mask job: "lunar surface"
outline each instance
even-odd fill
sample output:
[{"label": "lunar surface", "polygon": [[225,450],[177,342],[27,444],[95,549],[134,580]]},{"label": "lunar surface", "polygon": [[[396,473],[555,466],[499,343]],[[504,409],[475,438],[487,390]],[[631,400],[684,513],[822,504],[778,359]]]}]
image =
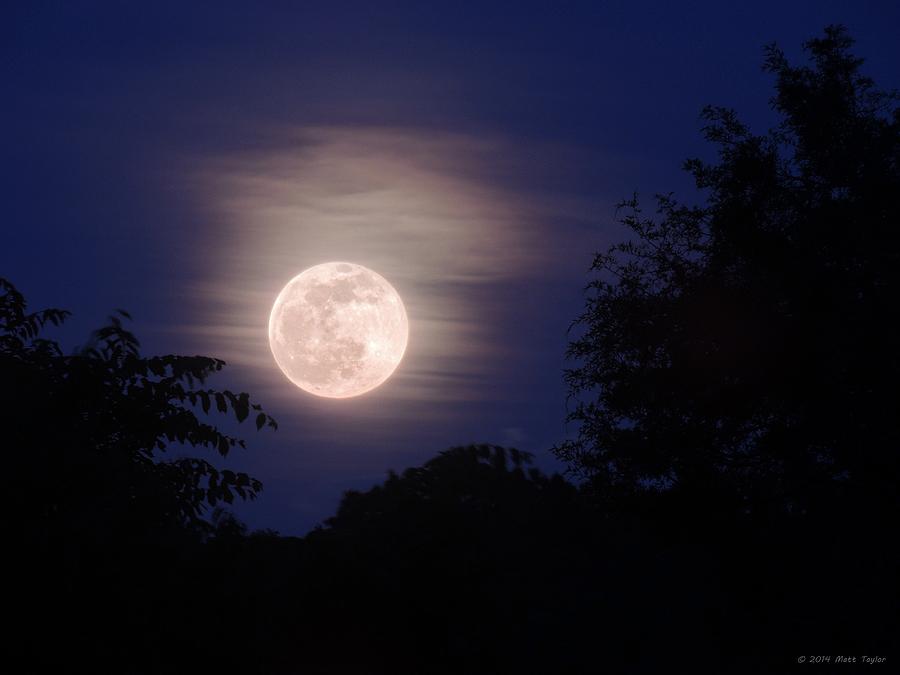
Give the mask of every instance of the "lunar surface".
[{"label": "lunar surface", "polygon": [[290,281],[279,294],[271,311],[268,330],[270,347],[278,366],[293,383],[308,392],[322,397],[341,398],[356,396],[372,390],[388,379],[400,362],[407,346],[409,329],[408,319],[402,300],[394,288],[380,275],[360,265],[344,262],[329,262],[309,268]]}]

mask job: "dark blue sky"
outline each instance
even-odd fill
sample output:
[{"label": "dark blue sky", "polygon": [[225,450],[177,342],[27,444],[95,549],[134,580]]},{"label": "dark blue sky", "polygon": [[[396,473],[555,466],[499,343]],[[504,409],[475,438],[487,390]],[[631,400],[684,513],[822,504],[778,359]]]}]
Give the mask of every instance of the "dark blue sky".
[{"label": "dark blue sky", "polygon": [[[848,25],[871,76],[888,89],[898,83],[900,5],[894,2],[596,2],[579,4],[389,3],[22,3],[4,12],[0,50],[3,133],[1,274],[15,282],[35,306],[60,306],[76,313],[62,337],[69,345],[81,340],[115,307],[129,308],[148,352],[221,355],[233,365],[218,384],[253,392],[282,423],[278,434],[248,434],[251,449],[229,461],[261,477],[267,487],[260,501],[238,511],[251,525],[299,535],[333,511],[343,489],[369,485],[448,446],[479,441],[513,444],[537,454],[541,467],[555,467],[546,449],[564,436],[565,394],[561,381],[566,327],[582,306],[580,291],[593,253],[624,234],[613,224],[614,204],[635,190],[646,196],[669,189],[691,198],[691,184],[679,170],[684,157],[710,154],[700,138],[698,112],[707,103],[733,107],[758,131],[772,124],[770,79],[760,71],[763,44],[776,40],[796,60],[801,42],[835,21]],[[409,354],[393,379],[364,399],[341,403],[313,400],[282,378],[265,347],[265,317],[278,289],[300,270],[327,259],[349,259],[378,270],[398,288],[410,308],[412,330]]]}]

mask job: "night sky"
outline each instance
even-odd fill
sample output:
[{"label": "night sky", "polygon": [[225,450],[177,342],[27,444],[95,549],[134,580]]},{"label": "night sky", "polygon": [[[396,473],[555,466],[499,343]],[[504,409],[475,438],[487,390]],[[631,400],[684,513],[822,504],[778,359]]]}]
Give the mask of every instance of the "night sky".
[{"label": "night sky", "polygon": [[[370,487],[392,469],[419,464],[444,448],[476,441],[510,445],[535,453],[541,468],[559,469],[548,449],[566,436],[563,373],[568,324],[579,313],[592,255],[625,235],[615,223],[615,204],[637,190],[649,208],[652,193],[674,191],[690,201],[694,188],[679,166],[687,156],[710,156],[699,130],[699,112],[705,103],[733,107],[758,132],[772,124],[770,78],[760,70],[763,45],[775,40],[797,61],[801,43],[830,23],[845,23],[867,63],[864,70],[885,88],[898,87],[900,6],[895,2],[626,2],[544,4],[320,3],[22,3],[5,9],[2,23],[3,212],[0,272],[23,291],[34,309],[53,305],[74,311],[68,327],[56,333],[69,348],[81,342],[116,308],[127,308],[146,352],[201,354],[225,358],[230,367],[210,385],[250,391],[281,424],[278,433],[256,433],[247,425],[248,448],[227,461],[263,480],[261,500],[236,509],[249,526],[301,535],[333,512],[344,489]],[[403,296],[411,321],[410,345],[398,371],[382,387],[358,399],[328,400],[307,395],[290,383],[272,362],[265,325],[277,291],[299,271],[328,260],[355,261],[384,275]]]}]

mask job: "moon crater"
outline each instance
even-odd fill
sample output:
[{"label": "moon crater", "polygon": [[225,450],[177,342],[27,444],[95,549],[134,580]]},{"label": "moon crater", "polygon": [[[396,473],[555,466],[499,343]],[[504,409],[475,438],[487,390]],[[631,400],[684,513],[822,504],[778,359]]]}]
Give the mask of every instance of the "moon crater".
[{"label": "moon crater", "polygon": [[295,385],[315,395],[333,398],[358,396],[377,387],[390,377],[400,362],[407,346],[409,329],[408,317],[399,294],[383,277],[363,266],[344,262],[329,262],[307,269],[289,282],[278,295],[271,312],[268,327],[270,348],[279,367]]}]

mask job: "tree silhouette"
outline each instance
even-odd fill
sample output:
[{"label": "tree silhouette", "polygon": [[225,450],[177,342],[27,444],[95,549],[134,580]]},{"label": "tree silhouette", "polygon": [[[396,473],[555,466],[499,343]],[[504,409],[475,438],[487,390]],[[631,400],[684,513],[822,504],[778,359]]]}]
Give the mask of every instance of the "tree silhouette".
[{"label": "tree silhouette", "polygon": [[573,542],[586,543],[576,489],[558,475],[548,476],[528,466],[532,458],[527,453],[495,446],[477,445],[448,449],[419,467],[388,475],[386,482],[365,492],[347,491],[335,516],[306,538],[316,574],[314,587],[305,599],[315,607],[330,608],[318,615],[322,641],[341,641],[346,631],[362,639],[364,659],[354,668],[374,673],[534,672],[559,666],[561,655],[543,652],[539,646],[557,627],[546,620],[571,591],[568,576],[580,565]]},{"label": "tree silhouette", "polygon": [[575,324],[580,332],[567,349],[575,364],[565,375],[573,405],[568,419],[577,425],[577,435],[554,450],[610,501],[689,495],[709,510],[758,515],[770,512],[797,514],[829,507],[839,494],[868,500],[876,512],[895,506],[898,472],[898,340],[889,326],[897,325],[900,264],[896,232],[900,219],[900,114],[895,94],[881,92],[861,71],[862,60],[850,54],[852,41],[840,26],[805,44],[812,65],[793,67],[775,45],[768,47],[764,69],[775,76],[774,106],[782,122],[766,135],[753,135],[732,110],[706,107],[704,136],[718,147],[718,162],[691,160],[684,165],[707,198],[699,207],[681,204],[671,195],[657,196],[657,218],[643,216],[636,197],[620,205],[634,238],[596,257],[585,310]]},{"label": "tree silhouette", "polygon": [[[115,645],[113,637],[133,633],[121,648],[133,647],[142,625],[163,609],[149,597],[163,585],[167,568],[175,570],[185,546],[215,531],[204,515],[207,509],[239,498],[254,499],[262,484],[245,473],[218,469],[207,459],[182,456],[166,459],[160,455],[170,448],[206,448],[224,456],[244,442],[199,419],[198,412],[230,413],[240,422],[253,415],[257,429],[277,424],[247,394],[206,388],[203,382],[225,365],[221,360],[198,356],[141,357],[137,338],[122,325],[123,310],[95,333],[87,346],[68,356],[57,343],[41,336],[46,324],[60,324],[69,314],[58,309],[29,313],[23,296],[8,280],[0,279],[0,423],[3,429],[6,466],[11,478],[7,492],[15,517],[12,534],[17,553],[13,560],[19,574],[21,619],[17,627],[31,640],[70,638],[70,649],[88,650],[101,632]],[[93,625],[78,618],[89,607],[107,616]],[[105,646],[102,652],[108,659],[115,649]],[[60,649],[62,663],[72,656]]]},{"label": "tree silhouette", "polygon": [[205,530],[207,523],[202,517],[207,507],[238,498],[254,499],[262,485],[244,473],[218,470],[206,459],[181,457],[161,462],[158,455],[174,444],[212,449],[224,458],[234,446],[245,447],[244,442],[199,419],[194,408],[232,414],[241,423],[253,412],[257,428],[278,426],[247,394],[213,390],[201,386],[210,375],[223,369],[224,361],[200,356],[141,357],[137,338],[124,327],[119,316],[130,318],[122,311],[94,334],[88,345],[73,355],[64,355],[58,344],[39,336],[46,323],[60,324],[68,314],[56,309],[27,314],[25,299],[10,282],[0,278],[0,366],[5,381],[20,385],[3,390],[4,426],[11,435],[10,449],[22,464],[16,473],[23,503],[41,495],[40,512],[50,521],[76,513],[88,504],[103,504],[103,514],[94,510],[91,518],[112,518],[134,526],[134,509],[144,509],[152,500],[152,520]]}]

